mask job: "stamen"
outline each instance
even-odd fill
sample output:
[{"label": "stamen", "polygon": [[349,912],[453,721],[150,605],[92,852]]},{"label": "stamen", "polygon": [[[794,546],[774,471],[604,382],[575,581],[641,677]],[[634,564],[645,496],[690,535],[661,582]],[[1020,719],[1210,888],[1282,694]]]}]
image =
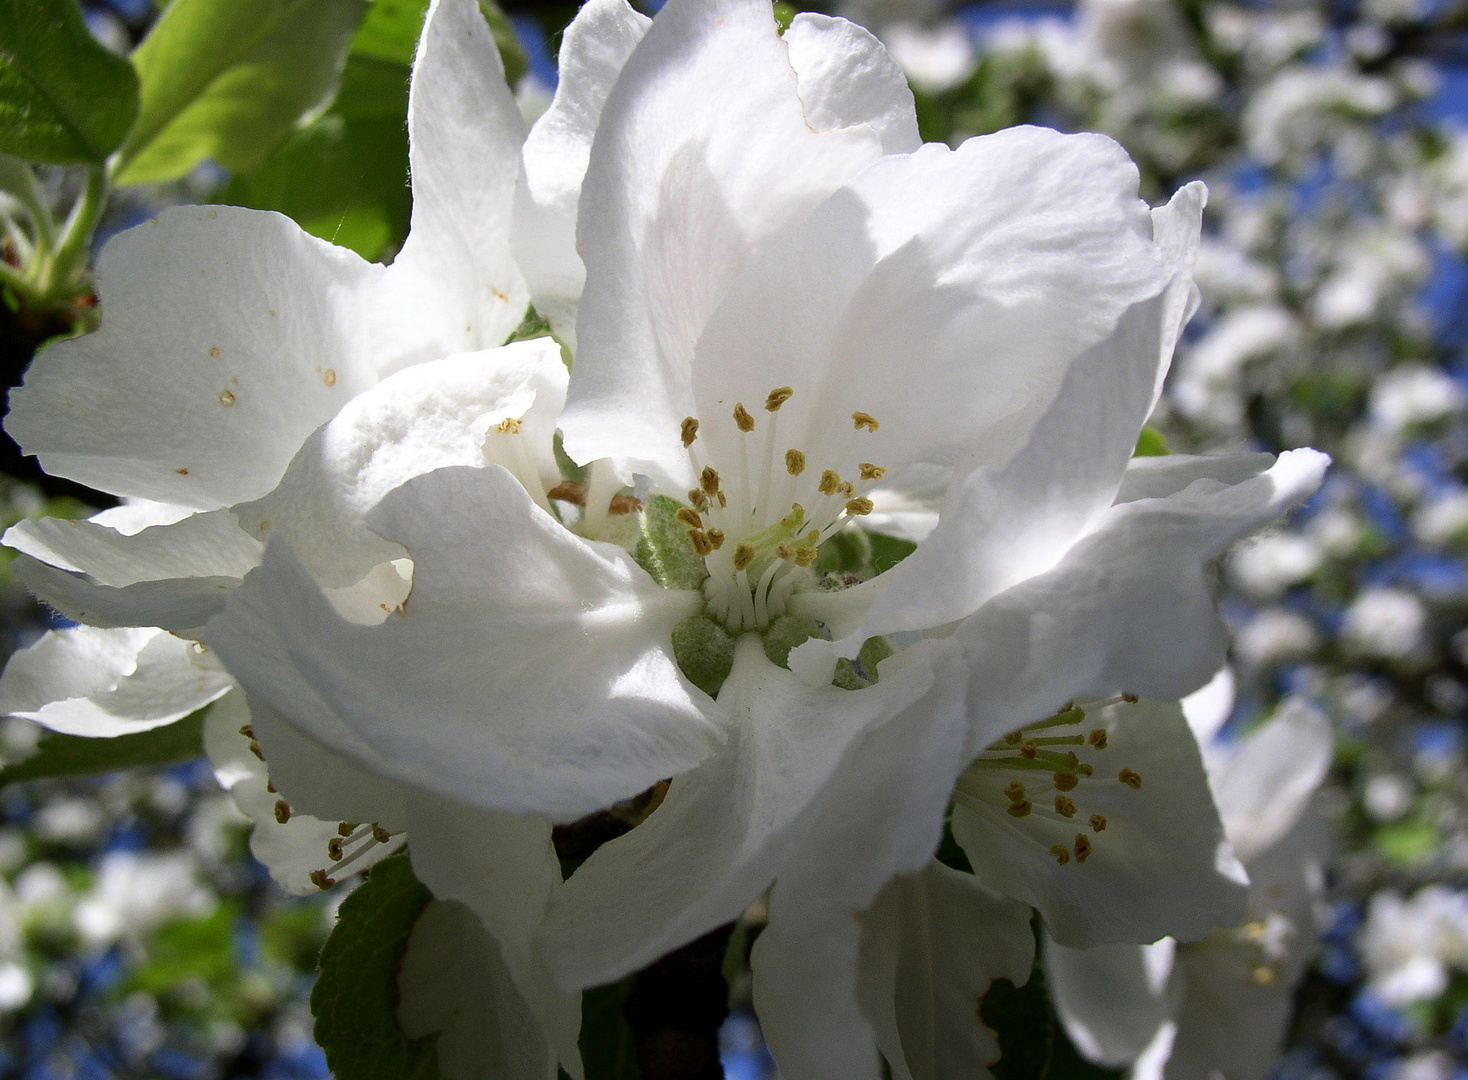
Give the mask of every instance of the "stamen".
[{"label": "stamen", "polygon": [[341,837],[334,837],[327,843],[327,851],[330,858],[335,862],[339,862],[343,857],[342,847],[343,841]]},{"label": "stamen", "polygon": [[720,494],[720,475],[713,467],[705,467],[702,471],[700,477],[701,488],[707,496],[716,496]]},{"label": "stamen", "polygon": [[385,829],[375,823],[372,826],[372,834],[375,840],[380,844],[386,844],[391,838],[391,834]]},{"label": "stamen", "polygon": [[1105,830],[1107,825],[1107,820],[1104,815],[1097,813],[1091,815],[1089,819],[1089,823],[1094,832],[1098,833]]},{"label": "stamen", "polygon": [[521,420],[514,418],[506,418],[497,425],[496,431],[501,434],[519,434],[521,429]]},{"label": "stamen", "polygon": [[350,837],[356,831],[359,826],[355,823],[341,822],[338,826],[338,834],[343,837]]},{"label": "stamen", "polygon": [[1126,692],[1122,692],[1120,696],[1122,700],[1130,704],[1135,704],[1140,700],[1138,695]]},{"label": "stamen", "polygon": [[796,565],[803,568],[807,568],[811,566],[815,563],[818,556],[818,551],[814,546],[797,549],[794,560]]},{"label": "stamen", "polygon": [[685,507],[679,509],[675,515],[676,519],[694,529],[701,529],[703,525],[702,519],[696,511]]},{"label": "stamen", "polygon": [[765,409],[772,413],[778,411],[793,395],[793,389],[787,386],[774,389],[768,394],[765,404]]},{"label": "stamen", "polygon": [[755,423],[753,417],[741,402],[736,404],[733,414],[734,422],[741,432],[748,433],[754,431]]},{"label": "stamen", "polygon": [[1056,788],[1062,792],[1073,790],[1079,782],[1079,777],[1075,773],[1057,772],[1053,774],[1053,781]]},{"label": "stamen", "polygon": [[751,565],[757,553],[755,548],[749,544],[741,542],[736,547],[733,557],[733,564],[736,571],[743,572]]},{"label": "stamen", "polygon": [[682,445],[686,448],[690,447],[696,439],[700,422],[695,418],[690,416],[682,420],[681,431]]},{"label": "stamen", "polygon": [[252,725],[247,723],[243,725],[239,728],[239,733],[249,739],[254,739],[254,734]]},{"label": "stamen", "polygon": [[867,413],[860,411],[852,412],[852,419],[854,423],[854,427],[858,430],[864,428],[872,432],[876,432],[880,426],[878,421],[874,417]]},{"label": "stamen", "polygon": [[335,879],[330,878],[324,869],[313,870],[309,875],[309,880],[319,889],[323,891],[331,889],[336,883]]},{"label": "stamen", "polygon": [[1057,844],[1052,846],[1049,850],[1051,854],[1055,856],[1059,865],[1066,865],[1070,860],[1070,852],[1065,846]]},{"label": "stamen", "polygon": [[1056,796],[1054,803],[1056,812],[1064,817],[1069,818],[1073,817],[1077,811],[1074,802],[1067,796],[1062,794]]},{"label": "stamen", "polygon": [[291,814],[291,809],[288,803],[283,800],[277,800],[274,807],[274,815],[278,823],[285,824],[290,820]]},{"label": "stamen", "polygon": [[709,535],[700,529],[696,528],[687,529],[687,534],[697,554],[701,557],[706,557],[714,551],[715,547]]},{"label": "stamen", "polygon": [[829,496],[838,493],[842,481],[840,475],[835,470],[827,469],[822,472],[818,488],[821,494]]},{"label": "stamen", "polygon": [[860,478],[865,481],[879,481],[885,475],[886,469],[868,462],[859,463],[859,468]]},{"label": "stamen", "polygon": [[1008,808],[1008,812],[1012,817],[1021,818],[1028,816],[1032,812],[1033,806],[1029,801],[1023,801],[1011,804]]},{"label": "stamen", "polygon": [[800,476],[806,467],[806,458],[803,452],[796,449],[788,449],[785,454],[785,461],[787,472],[792,476]]},{"label": "stamen", "polygon": [[1075,857],[1078,863],[1084,863],[1092,852],[1092,846],[1090,840],[1082,833],[1077,833],[1074,842]]},{"label": "stamen", "polygon": [[688,501],[693,505],[694,509],[701,513],[707,511],[710,506],[710,502],[709,495],[700,488],[695,488],[688,491]]},{"label": "stamen", "polygon": [[717,550],[721,548],[725,540],[725,533],[721,530],[717,528],[712,528],[707,530],[705,534],[713,550]]},{"label": "stamen", "polygon": [[848,514],[855,516],[864,516],[870,514],[874,508],[873,500],[863,497],[849,499],[845,507]]},{"label": "stamen", "polygon": [[1023,784],[1017,780],[1011,782],[1004,790],[1005,795],[1015,802],[1024,800],[1026,794],[1026,790]]},{"label": "stamen", "polygon": [[1096,729],[1091,731],[1087,740],[1090,744],[1098,750],[1106,749],[1108,742],[1108,735],[1106,729]]},{"label": "stamen", "polygon": [[1131,787],[1135,790],[1142,786],[1142,780],[1141,776],[1130,768],[1124,768],[1119,771],[1118,777],[1119,781]]}]

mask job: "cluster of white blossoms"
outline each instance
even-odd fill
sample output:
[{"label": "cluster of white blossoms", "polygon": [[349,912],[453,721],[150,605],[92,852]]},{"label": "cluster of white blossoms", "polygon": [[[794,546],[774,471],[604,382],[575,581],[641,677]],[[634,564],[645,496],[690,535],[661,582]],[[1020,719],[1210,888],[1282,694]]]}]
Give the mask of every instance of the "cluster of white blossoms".
[{"label": "cluster of white blossoms", "polygon": [[[1059,947],[1198,940],[1243,918],[1249,892],[1178,701],[1219,669],[1226,637],[1214,610],[1210,566],[1229,545],[1311,494],[1327,463],[1321,454],[1131,457],[1189,313],[1204,191],[1198,184],[1149,210],[1130,159],[1108,138],[1021,127],[949,147],[921,144],[906,80],[873,36],[846,21],[805,13],[781,35],[766,0],[672,0],[650,21],[620,0],[590,0],[564,34],[556,99],[527,135],[474,0],[434,0],[417,54],[410,101],[413,231],[391,267],[367,264],[273,214],[218,207],[177,208],[111,242],[99,260],[100,331],[47,349],[14,396],[7,428],[49,471],[122,496],[124,505],[83,522],[44,520],[11,529],[17,571],[42,599],[77,622],[18,655],[0,682],[0,707],[74,734],[113,735],[168,723],[211,701],[205,741],[222,781],[256,822],[254,850],[287,889],[324,888],[407,844],[415,873],[446,905],[408,950],[400,1018],[410,1035],[447,1027],[438,1055],[444,1074],[579,1075],[579,991],[617,978],[727,922],[768,891],[769,921],[753,952],[756,1010],[784,1077],[832,1077],[982,1075],[996,1048],[974,1009],[992,977],[1028,977],[1033,908]],[[474,947],[520,1040],[483,1039],[468,1013],[424,1006],[443,992],[442,937],[480,928],[494,944]],[[652,812],[563,880],[550,830],[652,789]],[[934,860],[948,814],[972,874]],[[865,529],[918,542],[903,560],[879,559]],[[511,341],[532,303],[557,335]]]}]

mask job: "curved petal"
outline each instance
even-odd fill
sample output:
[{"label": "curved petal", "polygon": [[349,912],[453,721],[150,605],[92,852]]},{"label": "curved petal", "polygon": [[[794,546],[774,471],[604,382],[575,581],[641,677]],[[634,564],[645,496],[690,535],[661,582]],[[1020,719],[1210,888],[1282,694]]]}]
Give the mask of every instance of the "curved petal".
[{"label": "curved petal", "polygon": [[[1149,943],[1165,936],[1195,941],[1221,926],[1235,925],[1244,912],[1248,879],[1228,844],[1208,787],[1200,753],[1178,705],[1144,700],[1134,704],[1120,703],[1086,719],[1085,725],[1107,732],[1100,749],[1085,747],[1079,759],[1095,769],[1068,791],[1069,809],[1062,811],[1050,774],[986,768],[983,759],[961,780],[951,826],[981,883],[1038,909],[1056,942],[1078,948],[1113,942]],[[1004,788],[1019,776],[1025,782],[1033,808],[1027,816],[1013,817]],[[1066,850],[1063,862],[1052,850]]]},{"label": "curved petal", "polygon": [[363,314],[373,322],[383,375],[415,362],[500,346],[522,321],[529,292],[511,256],[510,231],[524,125],[492,37],[475,0],[436,0],[429,7],[413,67],[408,116],[413,203],[410,234],[383,278],[378,305]]},{"label": "curved petal", "polygon": [[698,769],[675,779],[659,808],[632,832],[599,848],[554,897],[543,938],[554,972],[565,985],[590,986],[607,982],[737,916],[773,879],[797,833],[797,823],[813,800],[820,799],[851,746],[867,729],[926,691],[933,675],[927,663],[910,663],[901,671],[884,669],[877,685],[853,693],[829,686],[813,689],[767,659],[757,635],[740,637],[733,668],[718,697],[730,716],[729,741]]},{"label": "curved petal", "polygon": [[537,1020],[515,984],[501,947],[485,930],[469,907],[456,901],[431,900],[413,925],[397,976],[398,1002],[396,1013],[399,1028],[411,1040],[435,1034],[436,1075],[445,1080],[481,1080],[492,1077],[554,1080],[557,1074],[555,1054]]},{"label": "curved petal", "polygon": [[[563,401],[566,374],[557,344],[547,337],[415,365],[388,378],[349,402],[334,419],[312,434],[292,462],[279,486],[263,499],[233,508],[244,529],[263,540],[272,535],[283,536],[324,587],[342,587],[357,581],[376,565],[403,556],[402,548],[368,530],[362,519],[387,493],[414,476],[452,465],[483,465],[490,430],[504,419],[524,417],[542,390]],[[551,431],[543,431],[543,456],[553,465]]]},{"label": "curved petal", "polygon": [[[268,544],[264,560],[204,634],[242,684],[324,743],[391,778],[480,807],[574,818],[633,794],[702,760],[719,738],[720,711],[679,673],[672,656],[671,627],[702,601],[698,594],[663,590],[618,547],[586,544],[533,504],[523,487],[502,467],[444,469],[411,480],[391,493],[368,518],[369,528],[407,549],[414,562],[414,587],[403,607],[377,627],[342,620],[285,543]],[[297,714],[280,678],[284,662],[329,705],[337,724]]]},{"label": "curved petal", "polygon": [[[1155,394],[1181,328],[1201,221],[1203,187],[1197,183],[1181,190],[1167,206],[1153,212],[1165,284],[1161,293],[1129,306],[1111,332],[1070,362],[1049,406],[1026,431],[1011,415],[993,418],[1024,440],[1007,462],[977,469],[950,490],[937,527],[912,556],[890,572],[895,580],[876,599],[870,615],[847,648],[874,634],[920,629],[962,618],[1004,589],[1050,568],[1112,503],[1135,446],[1136,436],[1155,402]],[[1074,282],[1068,290],[1079,306],[1096,305],[1096,290]],[[1004,374],[1035,378],[1042,365],[1023,362]],[[1101,310],[1114,310],[1120,298],[1102,297]],[[1055,238],[1051,228],[1033,240],[1038,244]],[[992,431],[991,424],[953,430]],[[1054,305],[1036,305],[1041,319]],[[1058,189],[1052,198],[1069,212]],[[1043,393],[1049,380],[1042,375],[1037,393]],[[987,455],[1004,449],[991,445],[982,451]],[[1064,363],[1069,357],[1059,351],[1054,360]],[[1121,163],[1112,162],[1117,174],[1125,171]],[[1127,183],[1116,180],[1119,193]]]},{"label": "curved petal", "polygon": [[413,866],[418,877],[439,899],[459,901],[468,907],[497,944],[498,952],[517,993],[569,1072],[579,1068],[580,994],[560,989],[551,978],[533,938],[542,921],[553,889],[561,884],[560,866],[551,842],[551,823],[547,818],[479,810],[422,793],[409,806]]},{"label": "curved petal", "polygon": [[[1071,700],[1095,699],[1121,689],[1156,699],[1180,699],[1207,681],[1222,663],[1227,636],[1216,612],[1208,566],[1229,544],[1297,505],[1317,488],[1329,459],[1309,449],[1283,453],[1271,468],[1238,482],[1201,478],[1173,496],[1118,504],[1051,570],[1000,594],[960,625],[955,634],[974,664],[970,704],[976,752],[1007,733]],[[1222,458],[1226,474],[1238,463]]]},{"label": "curved petal", "polygon": [[1274,845],[1295,825],[1326,775],[1334,757],[1334,736],[1328,717],[1301,701],[1287,701],[1272,720],[1249,734],[1210,780],[1231,843],[1245,864]]},{"label": "curved petal", "polygon": [[576,215],[593,139],[605,102],[623,66],[652,23],[623,0],[588,0],[565,30],[559,55],[559,81],[552,104],[533,126],[523,145],[524,183],[517,189],[514,226],[515,255],[526,280],[537,312],[548,320],[556,335],[574,350],[576,346],[575,321],[586,272],[576,245]]},{"label": "curved petal", "polygon": [[196,660],[193,645],[156,629],[99,629],[81,626],[47,632],[36,642],[12,655],[0,680],[0,713],[24,717],[60,733],[90,737],[109,737],[147,730],[181,719],[225,694],[234,683],[227,674]]},{"label": "curved petal", "polygon": [[[217,701],[204,720],[204,748],[218,782],[252,823],[250,845],[253,856],[268,869],[275,883],[292,895],[313,895],[320,887],[311,875],[333,872],[337,862],[331,858],[332,842],[343,843],[339,819],[323,820],[297,811],[275,788],[264,760],[251,750],[252,715],[243,692],[236,690]],[[400,834],[387,844],[372,842],[364,853],[352,859],[351,872],[361,872],[400,849],[407,839]],[[354,853],[359,840],[346,854]]]},{"label": "curved petal", "polygon": [[753,997],[766,1039],[783,1075],[798,1080],[880,1077],[875,1029],[858,1004],[861,917],[893,874],[915,873],[929,864],[942,836],[943,815],[962,756],[965,727],[961,703],[964,686],[963,664],[951,649],[929,641],[881,665],[882,683],[921,673],[932,680],[915,699],[891,703],[885,715],[851,747],[792,832],[799,844],[787,843],[769,902],[770,919],[752,951]]},{"label": "curved petal", "polygon": [[1001,978],[1022,986],[1031,975],[1035,951],[1029,906],[991,894],[970,875],[955,871],[934,860],[921,873],[898,875],[888,884],[861,920],[860,996],[863,1010],[876,1028],[878,1044],[896,1080],[985,1080],[1001,1053],[998,1038],[977,1013],[991,982]]},{"label": "curved petal", "polygon": [[1115,500],[1117,504],[1170,496],[1182,491],[1198,480],[1211,480],[1226,484],[1239,484],[1267,470],[1273,462],[1272,455],[1260,453],[1235,453],[1218,455],[1174,455],[1133,458],[1128,464]]},{"label": "curved petal", "polygon": [[274,487],[303,440],[358,392],[375,382],[374,343],[362,311],[383,269],[309,235],[283,215],[226,207],[185,206],[163,210],[155,219],[109,240],[98,261],[97,282],[104,321],[94,334],[57,343],[39,354],[20,388],[13,390],[5,428],[49,472],[110,492],[209,510],[262,495]]},{"label": "curved petal", "polygon": [[799,78],[765,0],[670,0],[632,53],[604,106],[582,188],[577,236],[587,273],[579,314],[577,368],[563,425],[567,452],[578,462],[607,457],[637,461],[666,478],[683,471],[678,424],[693,411],[689,380],[693,348],[705,323],[751,255],[773,231],[881,156],[883,149],[876,126],[868,123],[819,132],[809,123],[799,95]]},{"label": "curved petal", "polygon": [[1113,944],[1084,949],[1067,948],[1047,939],[1044,953],[1047,982],[1059,1016],[1076,1047],[1089,1060],[1112,1068],[1130,1064],[1140,1056],[1171,1016],[1175,1003],[1168,986],[1176,945],[1170,938],[1151,944]]},{"label": "curved petal", "polygon": [[879,138],[884,155],[914,152],[921,144],[913,96],[904,73],[877,38],[866,29],[850,21],[810,12],[797,14],[782,37],[797,77],[798,91],[808,125],[817,133],[861,126],[869,127]]}]

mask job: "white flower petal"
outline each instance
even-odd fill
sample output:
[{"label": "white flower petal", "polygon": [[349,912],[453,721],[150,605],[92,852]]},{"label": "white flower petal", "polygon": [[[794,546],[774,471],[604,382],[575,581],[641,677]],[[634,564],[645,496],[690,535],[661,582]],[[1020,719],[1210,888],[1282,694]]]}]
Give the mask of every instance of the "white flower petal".
[{"label": "white flower petal", "polygon": [[883,153],[878,130],[871,124],[822,132],[813,129],[802,106],[797,73],[765,0],[726,0],[718,4],[673,0],[664,7],[626,63],[604,107],[582,189],[577,235],[588,277],[580,308],[576,378],[563,425],[567,452],[578,462],[607,457],[640,461],[663,477],[679,476],[684,467],[677,425],[692,411],[689,381],[691,354],[706,321],[759,244],[796,213],[809,208]]},{"label": "white flower petal", "polygon": [[412,363],[501,345],[524,316],[529,294],[509,250],[512,210],[524,125],[491,34],[475,0],[438,0],[430,5],[414,64],[408,115],[413,202],[410,234],[383,278],[379,304],[370,313],[384,375]]},{"label": "white flower petal", "polygon": [[[1074,817],[1064,817],[1048,808],[1056,793],[1046,772],[1024,773],[1034,810],[1024,818],[1011,817],[1001,790],[1020,774],[977,768],[962,782],[992,786],[997,799],[960,799],[953,810],[952,829],[981,882],[994,891],[1023,900],[1038,909],[1055,941],[1078,948],[1111,942],[1150,942],[1167,935],[1192,941],[1221,926],[1235,925],[1243,913],[1247,879],[1227,843],[1209,791],[1198,748],[1176,703],[1146,701],[1113,706],[1084,722],[1107,731],[1109,745],[1082,758],[1096,769],[1068,793],[1076,808]],[[1092,845],[1088,859],[1069,858],[1062,865],[1050,850],[1053,844],[1071,849],[1081,835]],[[1127,768],[1140,776],[1140,786],[1135,789],[1117,778]],[[1089,822],[1094,813],[1106,819],[1100,830]]]},{"label": "white flower petal", "polygon": [[992,981],[1002,978],[1022,986],[1031,974],[1035,952],[1029,906],[991,894],[972,877],[932,861],[922,872],[896,876],[883,890],[875,904],[863,915],[859,993],[864,1011],[876,1029],[879,1046],[896,1080],[983,1080],[1001,1053],[997,1036],[975,1014]]},{"label": "white flower petal", "polygon": [[[402,610],[378,626],[353,625],[339,617],[285,543],[269,544],[262,564],[205,633],[244,686],[327,745],[404,783],[486,808],[575,818],[695,765],[719,739],[720,710],[680,674],[672,658],[671,627],[702,602],[698,594],[663,590],[618,547],[583,542],[539,508],[505,469],[492,467],[441,469],[396,488],[368,518],[369,528],[407,549],[414,562],[413,589]],[[284,666],[315,690],[350,735],[315,714],[298,715],[280,677]]]},{"label": "white flower petal", "polygon": [[574,350],[576,315],[586,273],[576,246],[577,209],[594,136],[606,100],[628,57],[652,23],[623,0],[589,0],[565,29],[559,54],[559,81],[552,104],[531,129],[523,148],[524,181],[516,193],[514,232],[515,255],[526,280],[537,312],[548,320],[557,336]]},{"label": "white flower petal", "polygon": [[870,725],[923,692],[932,676],[922,665],[911,665],[903,678],[885,676],[876,686],[852,693],[828,686],[814,689],[767,659],[757,636],[746,633],[738,643],[734,668],[718,697],[730,716],[729,741],[698,769],[674,779],[665,799],[653,814],[629,834],[605,844],[581,866],[554,898],[544,936],[556,976],[567,985],[589,986],[607,982],[737,916],[769,884],[809,804],[819,798],[851,746]]},{"label": "white flower petal", "polygon": [[413,926],[398,974],[398,1026],[410,1040],[438,1033],[435,1043],[438,1074],[445,1080],[479,1080],[491,1077],[555,1080],[557,1059],[534,1015],[518,991],[498,946],[468,907],[455,901],[431,900]]},{"label": "white flower petal", "polygon": [[375,349],[361,309],[384,269],[313,237],[283,215],[226,207],[189,206],[166,209],[150,222],[112,238],[100,256],[96,277],[104,320],[98,332],[55,344],[41,353],[12,397],[6,430],[53,475],[67,477],[102,490],[209,510],[262,495],[274,487],[301,442],[350,398],[375,381]]},{"label": "white flower petal", "polygon": [[1328,771],[1334,755],[1333,732],[1328,717],[1301,701],[1289,701],[1269,722],[1248,735],[1211,781],[1231,844],[1245,863],[1275,844],[1299,819]]},{"label": "white flower petal", "polygon": [[413,866],[417,877],[441,900],[460,901],[469,908],[496,942],[497,952],[523,1005],[535,1019],[542,1041],[549,1039],[568,1072],[579,1069],[578,1035],[581,1021],[580,993],[562,990],[553,981],[532,938],[543,919],[551,892],[561,883],[560,865],[551,842],[551,822],[546,818],[471,809],[421,792],[409,806]]},{"label": "white flower petal", "polygon": [[782,37],[798,80],[798,90],[808,124],[817,133],[862,125],[869,126],[878,135],[885,155],[914,152],[921,144],[912,93],[902,70],[871,32],[851,21],[810,12],[798,13]]},{"label": "white flower petal", "polygon": [[793,828],[770,895],[769,922],[752,950],[753,994],[765,1038],[784,1075],[797,1080],[879,1077],[875,1029],[858,1004],[860,917],[894,874],[917,872],[928,864],[941,839],[944,810],[961,764],[965,727],[961,703],[965,679],[961,659],[948,646],[928,641],[882,663],[880,682],[893,692],[916,679],[917,696],[889,702],[885,715],[853,744]]},{"label": "white flower petal", "polygon": [[[543,390],[553,398],[552,408],[563,400],[566,372],[554,340],[541,338],[482,352],[459,355],[415,365],[388,378],[349,402],[335,418],[311,435],[292,462],[279,486],[263,499],[233,508],[243,528],[263,541],[273,535],[283,536],[324,587],[342,587],[357,581],[375,565],[403,556],[403,550],[367,529],[362,519],[386,494],[410,478],[449,465],[484,465],[486,439],[491,428],[502,420],[523,417]],[[543,432],[543,457],[551,457],[551,433]]]},{"label": "white flower petal", "polygon": [[[219,784],[229,793],[237,807],[252,821],[251,852],[283,890],[293,895],[311,895],[320,890],[310,876],[317,871],[331,872],[333,865],[328,846],[332,840],[341,841],[340,819],[323,820],[301,812],[270,787],[273,781],[265,762],[250,750],[251,738],[240,729],[252,723],[252,715],[243,692],[236,690],[217,701],[204,720],[204,748]],[[373,844],[365,855],[352,860],[352,872],[361,871],[400,849],[407,838],[400,836],[387,844]]]},{"label": "white flower petal", "polygon": [[47,632],[37,642],[13,655],[0,679],[0,713],[24,717],[60,733],[94,737],[110,737],[146,730],[181,719],[224,694],[233,683],[227,674],[193,661],[192,644],[155,629],[100,629],[76,627]]},{"label": "white flower petal", "polygon": [[1153,944],[1111,944],[1076,950],[1046,940],[1045,961],[1046,980],[1058,1013],[1078,1050],[1089,1060],[1112,1068],[1129,1064],[1140,1056],[1171,1016],[1173,1001],[1168,992],[1168,977],[1172,969],[1175,943],[1166,938]]}]

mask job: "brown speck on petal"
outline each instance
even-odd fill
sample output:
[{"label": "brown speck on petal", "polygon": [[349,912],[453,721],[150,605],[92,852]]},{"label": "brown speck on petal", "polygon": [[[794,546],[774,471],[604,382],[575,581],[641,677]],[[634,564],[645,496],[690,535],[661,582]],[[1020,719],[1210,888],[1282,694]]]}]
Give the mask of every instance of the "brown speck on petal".
[{"label": "brown speck on petal", "polygon": [[336,384],[337,378],[335,370],[331,368],[327,368],[323,376],[323,382],[328,387],[332,387]]},{"label": "brown speck on petal", "polygon": [[215,358],[219,357],[221,354],[221,350],[216,346],[209,348],[209,356]]},{"label": "brown speck on petal", "polygon": [[235,395],[230,390],[226,389],[220,392],[218,396],[219,404],[224,407],[232,406],[236,400]]}]

